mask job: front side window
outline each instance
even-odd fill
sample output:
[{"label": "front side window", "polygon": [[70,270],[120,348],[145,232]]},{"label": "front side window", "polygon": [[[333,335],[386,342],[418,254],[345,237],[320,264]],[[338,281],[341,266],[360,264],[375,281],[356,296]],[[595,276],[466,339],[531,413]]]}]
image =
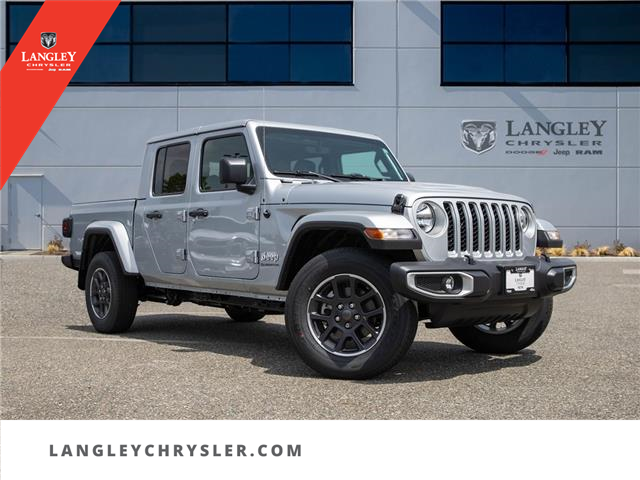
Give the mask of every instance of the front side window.
[{"label": "front side window", "polygon": [[385,144],[377,140],[330,133],[273,127],[259,127],[256,131],[265,160],[270,171],[277,175],[310,175],[310,172],[332,177],[342,180],[372,180],[403,181],[407,180],[397,162]]},{"label": "front side window", "polygon": [[153,192],[154,196],[169,195],[176,195],[181,194],[185,191],[189,159],[190,147],[190,143],[182,143],[184,144],[172,145],[158,149],[155,162]]},{"label": "front side window", "polygon": [[640,2],[442,2],[442,59],[441,84],[446,85],[585,85],[593,84],[624,85],[640,85],[640,64],[637,60],[640,53]]},{"label": "front side window", "polygon": [[220,181],[220,162],[225,157],[243,157],[247,159],[248,168],[248,172],[247,178],[251,179],[253,175],[246,140],[242,134],[213,138],[205,141],[203,146],[200,170],[200,191],[207,192],[231,189],[235,188],[235,185],[222,184]]}]

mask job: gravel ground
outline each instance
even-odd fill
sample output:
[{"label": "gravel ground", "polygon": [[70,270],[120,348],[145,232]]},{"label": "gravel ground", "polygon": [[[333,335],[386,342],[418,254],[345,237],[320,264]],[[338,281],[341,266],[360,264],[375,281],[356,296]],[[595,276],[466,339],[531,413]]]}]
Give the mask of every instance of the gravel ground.
[{"label": "gravel ground", "polygon": [[554,316],[544,336],[530,348],[518,355],[494,356],[474,353],[457,343],[448,331],[419,328],[416,340],[405,359],[385,375],[370,381],[338,381],[321,378],[299,360],[287,339],[282,317],[274,316],[254,324],[236,324],[227,319],[223,311],[187,304],[177,307],[143,303],[129,333],[111,336],[95,334],[86,315],[83,293],[76,288],[76,273],[61,266],[59,258],[4,254],[0,257],[1,415],[3,419],[436,419],[441,418],[508,419],[640,418],[640,263],[638,259],[584,260],[579,263],[578,283],[571,292],[556,299]]}]

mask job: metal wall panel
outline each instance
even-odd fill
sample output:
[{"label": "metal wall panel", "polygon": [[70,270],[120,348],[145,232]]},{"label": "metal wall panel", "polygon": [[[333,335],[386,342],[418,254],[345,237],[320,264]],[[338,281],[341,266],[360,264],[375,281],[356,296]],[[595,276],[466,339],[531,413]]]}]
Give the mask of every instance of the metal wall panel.
[{"label": "metal wall panel", "polygon": [[399,32],[398,39],[399,41],[398,46],[402,48],[440,48],[440,6],[438,2],[401,1],[398,8]]},{"label": "metal wall panel", "polygon": [[619,166],[624,167],[640,167],[640,108],[622,108],[618,110],[618,119],[619,131],[618,135],[619,145]]},{"label": "metal wall panel", "polygon": [[[396,18],[396,2],[393,0],[379,0],[375,1],[359,0],[354,1],[354,47],[359,48],[384,47],[396,47],[396,41],[397,27]],[[376,32],[375,36],[372,32]]]},{"label": "metal wall panel", "polygon": [[618,221],[620,227],[633,227],[640,228],[640,168],[625,168],[619,170],[619,189],[618,193],[619,215]]},{"label": "metal wall panel", "polygon": [[190,107],[188,108],[180,108],[178,112],[179,116],[179,125],[178,129],[186,129],[209,124],[231,121],[242,119],[254,118],[261,119],[264,111],[260,108],[241,107],[237,108],[209,108],[211,107],[199,108]]},{"label": "metal wall panel", "polygon": [[20,166],[81,166],[85,165],[98,166],[128,166],[142,164],[146,138],[173,131],[177,128],[176,108],[127,108],[117,107],[57,108],[52,111],[20,161]]},{"label": "metal wall panel", "polygon": [[116,107],[127,108],[142,107],[155,108],[166,107],[175,108],[178,94],[178,87],[163,87],[143,88],[132,86],[116,86],[82,87],[77,86],[68,88],[63,92],[55,107],[92,108],[99,107],[112,108]]}]

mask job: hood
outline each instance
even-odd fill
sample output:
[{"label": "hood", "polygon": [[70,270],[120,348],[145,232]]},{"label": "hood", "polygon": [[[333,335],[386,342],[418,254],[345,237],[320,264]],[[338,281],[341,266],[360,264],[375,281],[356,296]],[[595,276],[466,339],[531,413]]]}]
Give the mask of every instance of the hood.
[{"label": "hood", "polygon": [[403,194],[407,199],[406,205],[411,206],[420,198],[467,198],[511,201],[529,203],[520,197],[477,187],[459,185],[419,182],[379,182],[375,181],[331,182],[320,182],[311,183],[297,183],[290,189],[286,202],[290,204],[314,204],[323,203],[346,204],[375,205],[385,205],[392,206],[396,194]]}]

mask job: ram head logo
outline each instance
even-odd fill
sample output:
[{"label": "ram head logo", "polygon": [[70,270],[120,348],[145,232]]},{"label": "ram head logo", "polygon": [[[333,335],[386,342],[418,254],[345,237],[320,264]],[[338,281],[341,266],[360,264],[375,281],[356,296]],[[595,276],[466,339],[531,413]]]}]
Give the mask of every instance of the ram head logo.
[{"label": "ram head logo", "polygon": [[478,154],[484,153],[494,147],[496,142],[496,123],[488,121],[463,121],[461,125],[462,130],[461,135],[462,144],[466,149]]},{"label": "ram head logo", "polygon": [[56,45],[57,41],[57,34],[53,32],[44,32],[42,33],[41,34],[41,45],[45,48],[50,49]]}]

